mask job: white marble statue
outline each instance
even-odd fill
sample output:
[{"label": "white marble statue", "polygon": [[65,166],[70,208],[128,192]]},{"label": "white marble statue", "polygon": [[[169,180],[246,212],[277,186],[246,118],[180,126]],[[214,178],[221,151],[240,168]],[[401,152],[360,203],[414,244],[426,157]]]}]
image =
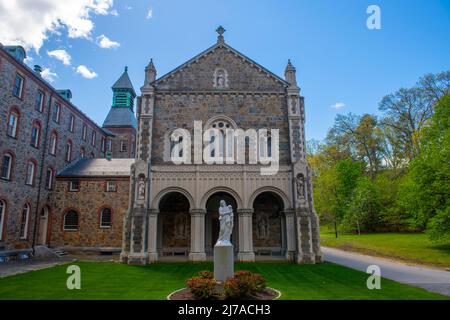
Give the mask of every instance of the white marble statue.
[{"label": "white marble statue", "polygon": [[233,209],[231,205],[226,204],[225,199],[220,201],[219,211],[220,231],[218,239],[216,245],[231,245],[230,238],[232,233],[233,225]]}]

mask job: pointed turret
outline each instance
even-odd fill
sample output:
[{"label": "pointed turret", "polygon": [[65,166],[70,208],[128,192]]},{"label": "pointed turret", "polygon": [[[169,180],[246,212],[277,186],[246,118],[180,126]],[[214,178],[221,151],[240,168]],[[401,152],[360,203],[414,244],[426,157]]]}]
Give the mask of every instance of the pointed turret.
[{"label": "pointed turret", "polygon": [[128,74],[128,67],[126,67],[123,73],[117,81],[116,81],[112,87],[113,93],[113,102],[112,107],[123,107],[130,108],[132,111],[134,106],[134,101],[136,94]]},{"label": "pointed turret", "polygon": [[156,69],[153,63],[153,62],[152,58],[149,63],[145,69],[145,85],[147,85],[154,81],[155,81],[157,72],[156,73]]},{"label": "pointed turret", "polygon": [[136,127],[136,119],[134,113],[134,101],[136,97],[136,94],[128,74],[128,69],[126,66],[123,73],[120,77],[114,84],[112,87],[113,94],[113,98],[112,107],[105,120],[103,124],[103,128],[120,127]]},{"label": "pointed turret", "polygon": [[296,70],[289,58],[288,63],[285,69],[285,80],[293,86],[297,86],[296,77]]}]

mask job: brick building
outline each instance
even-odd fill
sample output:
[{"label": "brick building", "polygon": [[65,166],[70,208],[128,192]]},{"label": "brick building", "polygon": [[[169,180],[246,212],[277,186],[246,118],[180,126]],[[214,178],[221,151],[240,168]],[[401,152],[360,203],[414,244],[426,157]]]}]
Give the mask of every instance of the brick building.
[{"label": "brick building", "polygon": [[[21,46],[4,46],[0,44],[0,252],[13,252],[30,248],[33,244],[47,244],[50,238],[50,221],[56,210],[55,205],[51,200],[56,185],[55,178],[58,172],[70,165],[79,158],[104,158],[110,151],[112,156],[123,157],[123,153],[111,147],[127,140],[127,150],[131,150],[135,135],[133,105],[128,101],[129,119],[122,129],[117,121],[113,127],[100,127],[70,102],[72,95],[71,90],[57,90],[41,77],[41,68],[36,65],[33,71],[23,62],[27,55]],[[123,90],[130,90],[131,82]],[[128,99],[134,99],[132,94]],[[125,75],[120,78],[129,78]]]}]

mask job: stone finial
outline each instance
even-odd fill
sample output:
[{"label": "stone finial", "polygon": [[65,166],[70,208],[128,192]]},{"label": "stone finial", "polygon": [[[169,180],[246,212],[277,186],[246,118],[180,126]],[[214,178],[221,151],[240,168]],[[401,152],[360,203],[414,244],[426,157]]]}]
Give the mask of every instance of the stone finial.
[{"label": "stone finial", "polygon": [[145,69],[145,84],[148,84],[156,80],[156,69],[153,63],[153,62],[152,58],[149,63]]},{"label": "stone finial", "polygon": [[224,26],[219,26],[216,30],[216,31],[218,34],[218,38],[217,42],[220,43],[224,43],[224,38],[223,34],[226,30],[222,27]]},{"label": "stone finial", "polygon": [[290,59],[289,58],[288,63],[285,69],[285,80],[291,84],[292,86],[296,86],[297,85],[296,78],[296,70],[294,66],[292,64]]}]

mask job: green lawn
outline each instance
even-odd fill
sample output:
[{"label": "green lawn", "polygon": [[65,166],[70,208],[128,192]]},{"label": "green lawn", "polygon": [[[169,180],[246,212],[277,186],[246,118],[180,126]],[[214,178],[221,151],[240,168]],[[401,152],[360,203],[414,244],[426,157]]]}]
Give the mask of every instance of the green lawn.
[{"label": "green lawn", "polygon": [[321,245],[326,246],[339,248],[344,250],[353,251],[374,255],[388,257],[410,262],[441,267],[450,267],[450,243],[442,244],[437,244],[430,241],[426,234],[420,233],[383,233],[363,234],[359,235],[355,234],[339,234],[336,240],[334,232],[331,228],[323,227],[321,230]]},{"label": "green lawn", "polygon": [[[131,266],[124,264],[105,262],[75,262],[81,269],[81,290],[67,290],[66,285],[67,276],[66,271],[67,265],[59,266],[0,279],[0,299],[165,299],[170,292],[185,286],[184,281],[198,271],[207,269],[212,270],[212,263],[160,263],[144,266]],[[397,283],[386,279],[381,280],[381,290],[367,290],[366,285],[367,274],[333,264],[301,265],[286,263],[238,263],[235,269],[244,269],[260,273],[268,279],[268,286],[276,288],[282,292],[282,299],[447,299],[447,297],[431,293],[421,289]]]}]

